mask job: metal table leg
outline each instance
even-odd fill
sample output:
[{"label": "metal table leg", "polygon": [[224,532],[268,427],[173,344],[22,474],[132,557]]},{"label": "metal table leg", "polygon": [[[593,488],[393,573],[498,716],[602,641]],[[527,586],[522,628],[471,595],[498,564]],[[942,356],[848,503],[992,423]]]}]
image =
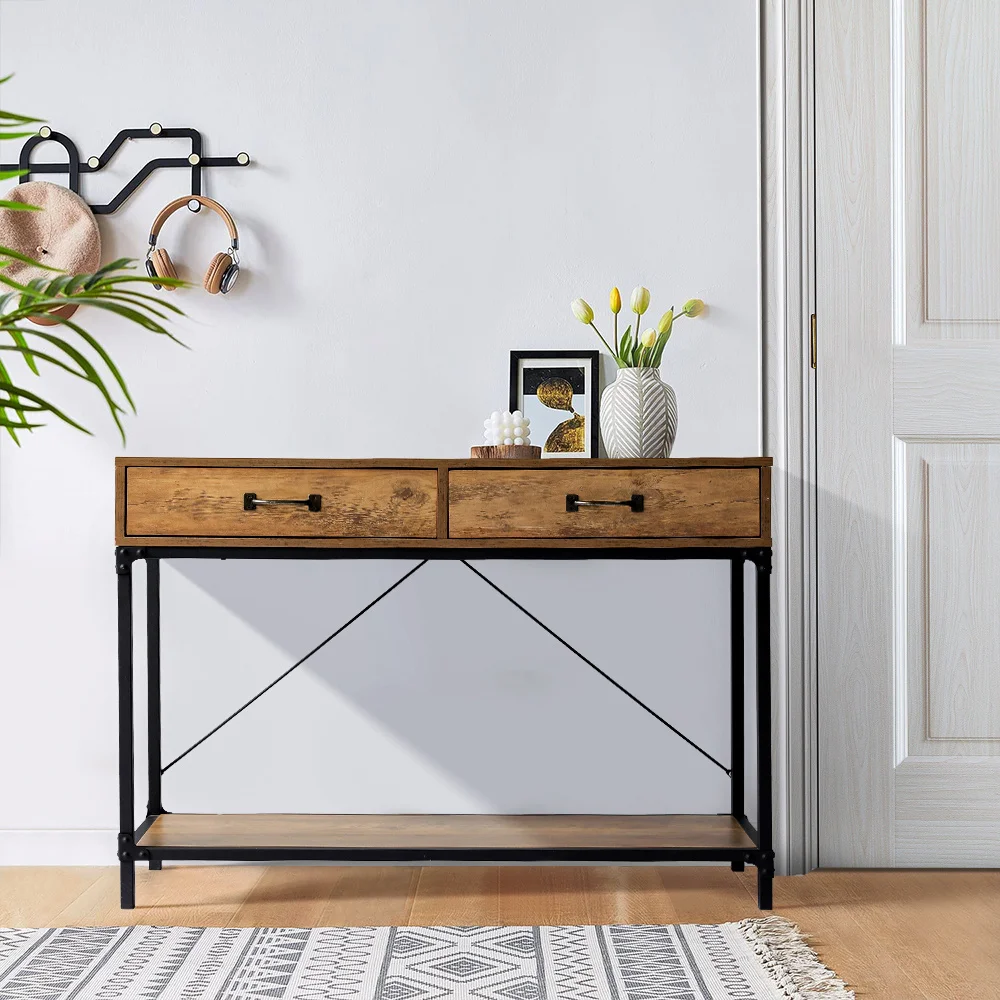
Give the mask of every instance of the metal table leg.
[{"label": "metal table leg", "polygon": [[774,855],[772,839],[771,702],[770,621],[770,581],[772,565],[770,549],[756,553],[756,629],[757,721],[758,825],[760,857],[758,864],[758,904],[760,909],[772,909],[772,887],[774,872]]},{"label": "metal table leg", "polygon": [[118,854],[120,866],[121,909],[135,908],[135,865],[133,855],[135,834],[134,815],[134,741],[133,718],[133,597],[132,576],[133,554],[120,548],[116,553],[116,569],[118,578],[119,754],[119,796],[120,816],[118,842]]},{"label": "metal table leg", "polygon": [[[753,849],[719,851],[706,848],[664,851],[668,860],[728,860],[737,872],[749,863],[758,867],[758,901],[761,909],[771,909],[774,866],[772,835],[770,608],[771,550],[751,548],[710,551],[711,557],[728,559],[731,570],[731,769],[731,812],[753,842]],[[164,810],[162,805],[161,716],[160,556],[173,557],[174,550],[120,547],[115,551],[118,578],[119,740],[120,831],[118,841],[122,909],[135,908],[135,861],[148,861],[151,868],[160,868],[162,859],[153,860],[148,849],[137,847],[136,840]],[[147,559],[148,776],[149,792],[146,821],[137,829],[135,823],[134,755],[133,564],[138,559]],[[759,829],[754,829],[745,816],[745,650],[744,573],[748,558],[756,567],[756,656],[757,778]],[[468,567],[611,683],[724,771],[724,766],[575,649],[461,557]],[[242,860],[299,858],[297,851],[223,848],[217,851],[180,846],[168,848],[169,856]],[[426,558],[317,647],[317,651],[427,562]],[[367,852],[356,860],[412,860],[411,852]],[[484,861],[493,859],[489,851],[458,851],[454,860]],[[229,554],[212,550],[180,550],[176,555],[225,558]],[[619,860],[648,860],[648,856],[632,857],[629,851],[594,852],[602,860],[613,855]],[[291,555],[300,558],[333,558],[335,553],[308,551]],[[317,858],[342,861],[344,851],[317,851]],[[531,849],[519,849],[512,860],[538,860]],[[287,558],[289,553],[250,552],[256,558]],[[185,755],[224,725],[226,720],[181,755]],[[554,860],[582,860],[557,851]]]},{"label": "metal table leg", "polygon": [[[744,555],[731,559],[731,787],[731,809],[733,817],[741,823],[745,816],[744,791],[745,760],[744,755],[745,728],[744,723],[745,626],[744,617]],[[744,861],[731,861],[731,868],[733,872],[744,871]]]},{"label": "metal table leg", "polygon": [[[147,817],[163,813],[161,786],[160,648],[160,559],[149,557],[146,561],[147,569],[147,676],[148,792]],[[148,866],[150,870],[161,870],[163,861],[150,859]]]}]

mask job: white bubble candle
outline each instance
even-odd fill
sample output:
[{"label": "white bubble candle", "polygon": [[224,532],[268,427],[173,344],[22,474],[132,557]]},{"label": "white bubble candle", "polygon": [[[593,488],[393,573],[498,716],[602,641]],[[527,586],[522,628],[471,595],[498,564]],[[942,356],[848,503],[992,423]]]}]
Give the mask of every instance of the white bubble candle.
[{"label": "white bubble candle", "polygon": [[488,446],[505,445],[530,445],[530,420],[519,410],[514,411],[493,411],[489,417],[484,422],[484,444]]}]

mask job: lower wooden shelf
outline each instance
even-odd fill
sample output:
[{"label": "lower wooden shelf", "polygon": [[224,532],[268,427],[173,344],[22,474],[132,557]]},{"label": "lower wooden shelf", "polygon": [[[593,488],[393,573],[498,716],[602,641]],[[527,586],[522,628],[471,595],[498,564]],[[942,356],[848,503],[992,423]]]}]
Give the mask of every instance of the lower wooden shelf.
[{"label": "lower wooden shelf", "polygon": [[165,814],[156,817],[137,842],[139,848],[169,851],[273,849],[309,849],[339,851],[459,852],[488,851],[579,851],[615,849],[629,851],[695,850],[752,851],[756,845],[731,815],[449,815]]}]

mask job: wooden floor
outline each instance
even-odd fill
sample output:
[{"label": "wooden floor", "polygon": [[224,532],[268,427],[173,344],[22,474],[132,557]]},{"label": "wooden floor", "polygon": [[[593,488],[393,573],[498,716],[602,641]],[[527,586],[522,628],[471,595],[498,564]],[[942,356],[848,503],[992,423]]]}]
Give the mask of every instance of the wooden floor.
[{"label": "wooden floor", "polygon": [[[137,871],[139,908],[127,913],[118,908],[118,868],[0,868],[0,926],[43,926],[141,924],[217,926],[446,925],[723,922],[756,916],[754,871],[736,874],[722,867],[628,868],[524,867],[464,868],[169,866],[160,872]],[[984,1000],[1000,997],[1000,872],[826,871],[775,880],[775,912],[793,920],[810,936],[821,957],[864,997],[896,1000]]]}]

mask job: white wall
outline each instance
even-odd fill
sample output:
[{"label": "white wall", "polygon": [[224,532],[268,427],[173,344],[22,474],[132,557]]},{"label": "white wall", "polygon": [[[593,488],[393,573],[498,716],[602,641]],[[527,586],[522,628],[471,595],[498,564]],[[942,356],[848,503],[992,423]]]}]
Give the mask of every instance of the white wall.
[{"label": "white wall", "polygon": [[[603,307],[609,284],[650,286],[653,315],[696,294],[712,305],[704,319],[678,325],[663,362],[681,409],[676,456],[759,454],[756,12],[751,0],[466,3],[239,0],[231,3],[0,0],[0,69],[18,74],[4,89],[4,107],[44,116],[92,156],[121,128],[159,123],[201,128],[210,154],[251,153],[251,169],[207,172],[207,193],[229,206],[240,226],[244,274],[237,292],[225,299],[193,290],[176,295],[189,317],[178,325],[190,352],[93,315],[86,318],[124,368],[139,405],[124,451],[138,455],[365,457],[463,456],[480,437],[482,416],[505,401],[509,349],[597,347],[567,309],[577,294]],[[170,810],[517,811],[728,811],[726,777],[571,656],[458,565],[434,563],[165,776],[165,803]],[[112,862],[117,821],[113,457],[124,449],[91,394],[48,374],[45,385],[96,432],[93,438],[49,426],[19,449],[0,441],[0,754],[6,762],[0,799],[0,863]],[[718,758],[729,761],[726,564],[488,563],[486,572]],[[358,564],[180,563],[164,568],[164,756],[178,754],[411,566],[375,560]],[[141,256],[152,216],[187,183],[183,171],[159,171],[118,214],[100,220],[107,255]],[[162,241],[193,279],[227,239],[217,218],[182,215],[167,222]],[[84,197],[105,202],[146,158],[185,147],[174,140],[131,144],[111,169],[84,178]],[[621,595],[634,594],[636,627],[615,628]]]}]

